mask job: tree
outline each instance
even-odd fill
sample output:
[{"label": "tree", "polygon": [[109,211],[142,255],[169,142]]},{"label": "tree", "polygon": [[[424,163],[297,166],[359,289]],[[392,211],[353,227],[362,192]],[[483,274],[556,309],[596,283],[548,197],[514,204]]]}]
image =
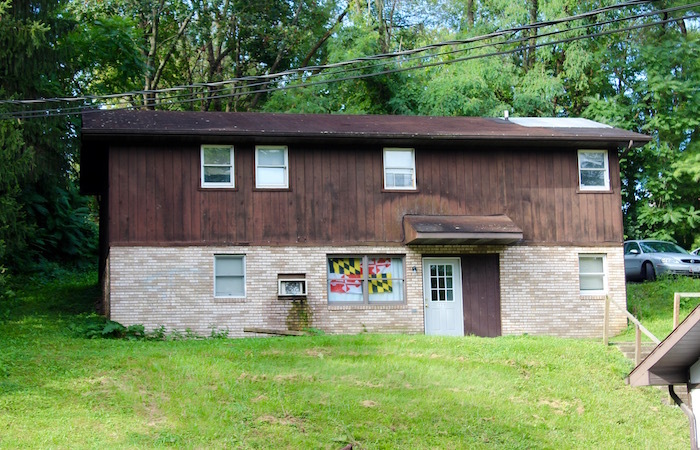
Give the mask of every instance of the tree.
[{"label": "tree", "polygon": [[689,30],[681,20],[669,22],[662,27],[655,27],[639,34],[639,41],[621,43],[608,56],[610,72],[614,73],[612,95],[593,99],[585,113],[611,123],[650,134],[655,139],[643,148],[626,151],[622,162],[624,193],[626,234],[630,237],[650,237],[672,240],[687,248],[700,241],[700,234],[697,229],[700,222],[700,199],[697,193],[697,186],[693,180],[698,149],[700,95],[696,87],[700,84],[700,35],[697,30]]},{"label": "tree", "polygon": [[[417,87],[427,79],[420,74],[382,73],[398,67],[403,62],[399,58],[392,63],[382,64],[372,61],[324,70],[316,69],[303,74],[284,78],[282,82],[285,87],[310,81],[311,87],[293,91],[287,89],[271,94],[263,109],[270,111],[280,110],[284,111],[369,114],[416,114]],[[426,24],[430,19],[429,15],[415,12],[424,11],[425,2],[420,0],[376,0],[371,2],[352,1],[347,9],[342,11],[334,24],[339,27],[333,34],[333,38],[326,41],[328,33],[322,38],[325,50],[317,62],[331,65],[368,56],[384,54],[428,43],[428,37]],[[412,11],[418,17],[411,17]]]},{"label": "tree", "polygon": [[[96,237],[93,224],[83,216],[76,218],[76,204],[85,201],[75,196],[66,204],[60,206],[59,201],[69,192],[76,192],[77,131],[71,117],[46,115],[36,119],[0,121],[0,194],[0,239],[4,252],[0,265],[5,265],[14,271],[27,269],[42,259],[64,260],[79,255],[88,255],[94,247],[90,241]],[[18,99],[49,98],[67,95],[73,88],[74,71],[72,49],[66,43],[75,28],[75,22],[64,8],[64,3],[49,0],[37,1],[5,0],[0,3],[0,73],[0,92],[4,98]],[[57,238],[58,229],[62,235],[74,237],[75,248],[66,247],[66,240]],[[51,220],[55,227],[47,227],[44,219]],[[77,228],[94,231],[77,233]]]},{"label": "tree", "polygon": [[[140,88],[146,92],[131,99],[131,104],[181,109],[220,110],[254,110],[265,98],[264,83],[258,82],[249,87],[244,83],[218,83],[223,81],[245,77],[250,80],[311,61],[329,37],[327,28],[337,8],[334,1],[296,0],[263,0],[256,2],[240,0],[194,0],[187,2],[164,0],[90,0],[74,4],[78,15],[86,19],[86,32],[115,34],[115,39],[91,51],[101,63],[93,68],[81,81],[87,89],[106,79],[114,81],[121,77],[124,87],[121,91],[133,90],[133,73],[145,80]],[[190,89],[180,89],[174,94],[154,94],[152,90],[174,88],[185,85],[196,86]],[[101,57],[109,54],[122,56],[110,59]],[[123,61],[129,62],[127,71]]]}]

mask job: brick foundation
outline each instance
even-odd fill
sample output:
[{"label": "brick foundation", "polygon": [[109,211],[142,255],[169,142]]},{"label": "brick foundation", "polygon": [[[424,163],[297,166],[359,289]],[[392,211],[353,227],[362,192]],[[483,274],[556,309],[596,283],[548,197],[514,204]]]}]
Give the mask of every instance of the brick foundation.
[{"label": "brick foundation", "polygon": [[[424,332],[422,281],[422,255],[456,255],[474,253],[498,253],[500,257],[500,278],[502,334],[535,334],[574,337],[602,337],[605,296],[583,296],[579,295],[578,258],[579,253],[606,254],[608,294],[615,302],[626,306],[622,247],[476,246],[424,246],[412,247],[386,246],[306,247],[114,247],[110,250],[107,279],[109,297],[105,303],[110,318],[125,325],[141,323],[150,331],[163,325],[167,332],[189,330],[203,336],[226,330],[232,338],[249,335],[242,330],[248,327],[282,329],[312,327],[331,333],[385,332],[414,334]],[[327,298],[326,264],[328,254],[358,254],[405,255],[406,303],[397,305],[329,305]],[[214,258],[216,254],[246,255],[246,298],[215,298],[213,284]],[[277,276],[281,273],[306,275],[308,294],[306,298],[295,300],[277,297]],[[625,314],[613,307],[611,311],[611,329],[614,333],[626,327]]]}]

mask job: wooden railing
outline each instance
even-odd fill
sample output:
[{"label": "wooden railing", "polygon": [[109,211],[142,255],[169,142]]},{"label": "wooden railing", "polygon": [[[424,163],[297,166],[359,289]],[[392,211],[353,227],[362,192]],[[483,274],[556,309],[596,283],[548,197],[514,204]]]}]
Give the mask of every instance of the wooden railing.
[{"label": "wooden railing", "polygon": [[[660,340],[657,338],[648,330],[624,307],[611,300],[609,296],[606,297],[604,317],[604,342],[607,346],[609,342],[609,321],[610,305],[613,304],[619,309],[623,311],[629,320],[635,327],[635,364],[638,365],[641,361],[641,335],[644,334],[657,345],[660,344]],[[680,302],[681,298],[700,298],[700,293],[674,293],[673,316],[673,330],[677,328],[680,322]]]},{"label": "wooden railing", "polygon": [[657,345],[661,342],[658,338],[657,338],[647,329],[624,307],[613,301],[607,295],[605,304],[604,321],[604,344],[608,346],[609,340],[609,322],[610,306],[611,304],[615,305],[618,309],[622,310],[630,321],[635,327],[635,364],[638,365],[641,361],[641,335],[643,333]]},{"label": "wooden railing", "polygon": [[700,293],[674,293],[673,326],[674,331],[678,326],[680,322],[679,320],[680,300],[682,297],[689,298],[700,298]]}]

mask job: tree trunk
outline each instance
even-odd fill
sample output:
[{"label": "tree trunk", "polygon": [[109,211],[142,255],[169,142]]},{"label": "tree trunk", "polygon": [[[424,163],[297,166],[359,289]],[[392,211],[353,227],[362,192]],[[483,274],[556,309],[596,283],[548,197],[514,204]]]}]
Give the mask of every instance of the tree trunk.
[{"label": "tree trunk", "polygon": [[320,38],[307,54],[304,59],[301,66],[306,68],[309,64],[311,59],[321,47],[330,37],[333,33],[336,27],[341,24],[343,19],[348,13],[349,6],[340,14],[336,20],[335,24],[330,27],[321,39]]},{"label": "tree trunk", "polygon": [[377,22],[380,44],[380,49],[382,53],[387,53],[389,50],[389,39],[387,25],[384,18],[384,0],[375,0],[375,5],[377,12]]},{"label": "tree trunk", "polygon": [[[274,73],[277,69],[284,55],[287,50],[287,43],[283,42],[279,49],[275,60],[272,65],[269,69],[268,73]],[[292,28],[296,27],[300,16],[303,5],[303,1],[299,0],[298,6],[293,19],[289,27]],[[259,92],[255,94],[255,95],[251,103],[251,109],[256,107],[263,93]]]},{"label": "tree trunk", "polygon": [[[528,48],[526,53],[525,64],[524,64],[526,71],[531,69],[534,66],[535,60],[536,43],[537,29],[532,27],[529,31],[530,38],[528,42]],[[530,24],[535,24],[538,20],[538,0],[528,0],[528,4],[529,20]]]},{"label": "tree trunk", "polygon": [[467,27],[470,32],[474,27],[475,23],[474,10],[474,0],[468,0],[467,3]]}]

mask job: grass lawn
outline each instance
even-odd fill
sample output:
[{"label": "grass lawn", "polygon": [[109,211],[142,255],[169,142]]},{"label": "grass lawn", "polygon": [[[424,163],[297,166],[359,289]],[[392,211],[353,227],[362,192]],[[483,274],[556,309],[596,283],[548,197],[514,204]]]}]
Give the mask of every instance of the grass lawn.
[{"label": "grass lawn", "polygon": [[[680,277],[673,278],[667,277],[653,282],[635,283],[627,283],[627,294],[628,310],[653,334],[662,341],[673,329],[673,300],[675,292],[700,292],[700,278]],[[680,322],[700,303],[700,298],[681,298]],[[625,332],[613,339],[613,341],[634,341],[635,335],[634,327],[630,326]],[[642,335],[643,341],[652,342],[646,336]]]},{"label": "grass lawn", "polygon": [[444,338],[398,335],[311,336],[286,338],[141,340],[86,339],[70,329],[86,321],[85,314],[97,293],[94,275],[65,274],[60,281],[27,281],[14,299],[0,302],[0,448],[318,448],[339,449],[351,442],[356,449],[395,448],[525,448],[686,449],[689,445],[687,420],[680,410],[662,403],[665,394],[654,388],[631,388],[623,382],[632,365],[613,347],[604,347],[600,341],[533,337],[473,338]]}]

